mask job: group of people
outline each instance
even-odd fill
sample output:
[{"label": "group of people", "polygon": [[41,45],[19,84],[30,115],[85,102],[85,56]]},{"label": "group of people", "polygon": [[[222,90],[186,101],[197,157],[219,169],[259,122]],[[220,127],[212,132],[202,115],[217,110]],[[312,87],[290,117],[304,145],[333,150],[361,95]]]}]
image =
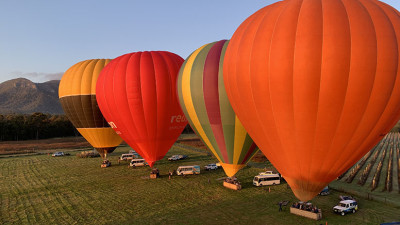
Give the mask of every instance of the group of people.
[{"label": "group of people", "polygon": [[302,210],[309,211],[315,213],[316,213],[320,212],[320,208],[319,210],[316,206],[314,206],[310,203],[298,202],[294,202],[292,206],[294,208],[296,208]]},{"label": "group of people", "polygon": [[107,167],[111,166],[111,163],[108,159],[104,159],[102,163],[101,167]]},{"label": "group of people", "polygon": [[158,178],[160,176],[159,171],[157,168],[153,168],[150,174],[155,174],[155,177]]},{"label": "group of people", "polygon": [[236,177],[227,177],[225,180],[225,182],[237,185],[240,185],[240,183],[237,179]]},{"label": "group of people", "polygon": [[[153,168],[151,172],[150,171],[150,175],[155,174],[157,178],[160,177],[160,173],[158,168]],[[173,170],[169,170],[168,175],[169,175],[169,179],[171,179],[171,177],[173,174]]]}]

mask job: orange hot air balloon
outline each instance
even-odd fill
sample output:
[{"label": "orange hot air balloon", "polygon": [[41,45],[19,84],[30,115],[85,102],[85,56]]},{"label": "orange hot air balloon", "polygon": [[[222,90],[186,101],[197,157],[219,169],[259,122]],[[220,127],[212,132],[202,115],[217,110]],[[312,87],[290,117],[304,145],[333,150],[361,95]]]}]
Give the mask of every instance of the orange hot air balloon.
[{"label": "orange hot air balloon", "polygon": [[69,119],[81,134],[101,155],[103,159],[107,157],[107,154],[113,152],[116,147],[122,142],[122,140],[107,123],[101,113],[96,100],[96,85],[97,79],[103,67],[109,63],[112,59],[93,59],[80,62],[74,65],[65,72],[60,82],[59,89],[59,96],[62,107]]},{"label": "orange hot air balloon", "polygon": [[387,4],[374,0],[286,0],[268,6],[258,11],[243,22],[235,32],[228,46],[225,56],[223,72],[227,94],[234,110],[248,132],[263,152],[289,183],[295,195],[302,201],[310,200],[327,185],[350,167],[373,147],[399,118],[400,112],[400,78],[399,73],[400,13]]},{"label": "orange hot air balloon", "polygon": [[176,86],[176,82],[179,69],[183,62],[181,57],[173,53],[162,51],[150,51],[148,52],[138,52],[123,55],[111,61],[102,71],[97,82],[96,95],[99,106],[106,119],[116,132],[152,166],[158,160],[162,159],[177,139],[187,124],[187,121],[179,105],[177,95]]}]

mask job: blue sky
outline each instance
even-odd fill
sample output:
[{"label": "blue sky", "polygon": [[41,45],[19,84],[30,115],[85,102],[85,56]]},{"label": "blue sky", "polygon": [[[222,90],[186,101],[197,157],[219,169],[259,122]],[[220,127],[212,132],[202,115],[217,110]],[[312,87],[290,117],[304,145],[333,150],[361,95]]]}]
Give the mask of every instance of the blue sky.
[{"label": "blue sky", "polygon": [[[115,0],[111,1],[97,0],[70,0],[66,1],[58,0],[2,0],[0,4],[0,76],[0,82],[19,77],[25,77],[35,82],[42,82],[52,79],[60,79],[64,71],[76,63],[87,59],[100,58],[114,58],[126,53],[150,50],[164,50],[173,52],[185,58],[192,52],[204,44],[223,39],[229,39],[240,23],[257,10],[278,0],[254,0],[250,1],[238,0],[203,0],[199,1],[189,0],[155,0],[151,1],[135,0]],[[400,10],[400,0],[382,0]]]}]

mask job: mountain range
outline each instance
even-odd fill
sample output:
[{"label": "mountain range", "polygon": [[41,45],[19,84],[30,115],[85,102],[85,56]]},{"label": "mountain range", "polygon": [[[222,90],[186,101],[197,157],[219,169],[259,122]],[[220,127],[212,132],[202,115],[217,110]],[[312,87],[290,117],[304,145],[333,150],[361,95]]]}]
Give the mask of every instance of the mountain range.
[{"label": "mountain range", "polygon": [[9,114],[13,113],[22,114],[30,114],[35,112],[39,112],[53,114],[64,114],[58,96],[58,87],[61,80],[54,80],[42,83],[35,83],[27,79],[23,78],[17,78],[0,83],[0,114]]}]

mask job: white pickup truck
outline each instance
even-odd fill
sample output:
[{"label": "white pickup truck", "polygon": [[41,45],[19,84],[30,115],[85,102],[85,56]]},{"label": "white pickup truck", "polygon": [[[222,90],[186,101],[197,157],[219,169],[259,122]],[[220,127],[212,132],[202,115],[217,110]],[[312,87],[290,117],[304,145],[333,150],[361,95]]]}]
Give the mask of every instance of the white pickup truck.
[{"label": "white pickup truck", "polygon": [[203,167],[205,168],[203,169],[208,170],[217,170],[219,167],[215,164],[209,164]]},{"label": "white pickup truck", "polygon": [[54,157],[64,156],[64,153],[62,152],[56,152],[51,155]]}]

